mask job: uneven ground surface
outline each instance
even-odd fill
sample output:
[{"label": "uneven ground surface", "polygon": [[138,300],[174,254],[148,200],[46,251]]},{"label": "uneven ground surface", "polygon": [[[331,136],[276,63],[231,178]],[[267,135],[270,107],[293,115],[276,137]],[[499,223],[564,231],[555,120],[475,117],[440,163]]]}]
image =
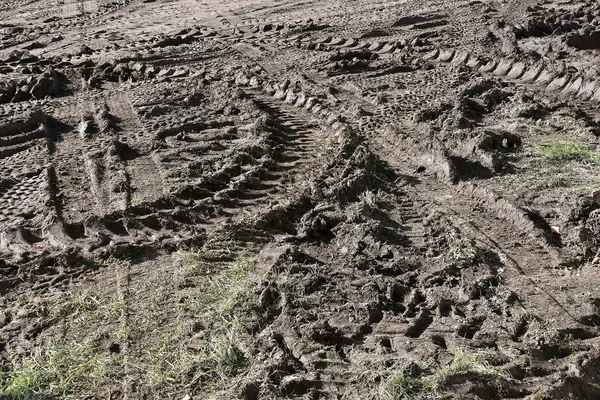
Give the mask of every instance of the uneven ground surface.
[{"label": "uneven ground surface", "polygon": [[216,0],[0,0],[0,398],[26,399],[276,399],[600,399],[600,3],[595,0],[220,1]]}]

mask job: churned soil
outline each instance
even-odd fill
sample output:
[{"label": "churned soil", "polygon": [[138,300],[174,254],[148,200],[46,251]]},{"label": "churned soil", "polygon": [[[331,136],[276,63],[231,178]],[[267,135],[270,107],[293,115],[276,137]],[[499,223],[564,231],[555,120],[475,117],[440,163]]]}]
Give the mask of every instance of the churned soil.
[{"label": "churned soil", "polygon": [[0,398],[15,399],[409,399],[599,399],[600,393],[600,3],[595,0],[337,0],[333,1],[217,0],[0,0]]}]

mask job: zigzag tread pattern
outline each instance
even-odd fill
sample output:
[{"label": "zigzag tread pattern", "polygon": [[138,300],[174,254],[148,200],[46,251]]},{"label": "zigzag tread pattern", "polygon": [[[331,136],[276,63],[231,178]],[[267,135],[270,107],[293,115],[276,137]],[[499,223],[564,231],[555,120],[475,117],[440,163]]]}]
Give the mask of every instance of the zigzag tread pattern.
[{"label": "zigzag tread pattern", "polygon": [[458,65],[464,65],[475,71],[485,74],[490,74],[511,82],[543,87],[545,91],[576,98],[585,101],[600,103],[600,80],[596,78],[588,78],[581,75],[567,72],[563,69],[553,67],[542,62],[529,65],[525,62],[509,58],[497,59],[492,59],[485,62],[476,56],[468,52],[452,49],[436,49],[423,56],[423,60],[441,63],[450,63]]}]

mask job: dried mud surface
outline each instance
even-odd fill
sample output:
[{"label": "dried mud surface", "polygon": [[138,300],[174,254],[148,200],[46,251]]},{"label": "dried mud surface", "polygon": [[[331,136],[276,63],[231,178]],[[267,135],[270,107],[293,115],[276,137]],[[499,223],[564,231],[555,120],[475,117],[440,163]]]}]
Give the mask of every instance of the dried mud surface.
[{"label": "dried mud surface", "polygon": [[0,0],[0,398],[187,399],[430,399],[600,399],[600,3],[594,0],[260,1]]}]

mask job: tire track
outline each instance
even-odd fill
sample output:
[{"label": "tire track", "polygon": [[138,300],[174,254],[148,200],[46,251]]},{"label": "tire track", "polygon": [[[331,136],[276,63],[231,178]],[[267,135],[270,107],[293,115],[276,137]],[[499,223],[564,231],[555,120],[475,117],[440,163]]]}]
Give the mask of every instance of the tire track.
[{"label": "tire track", "polygon": [[508,82],[522,84],[535,88],[540,88],[548,93],[575,98],[587,102],[600,103],[600,80],[596,77],[587,77],[582,74],[574,74],[566,72],[565,68],[559,68],[543,63],[529,65],[524,62],[508,58],[502,59],[491,59],[486,62],[468,52],[451,49],[443,50],[437,49],[424,56],[424,60],[430,60],[435,62],[450,63],[457,65],[464,65],[475,71],[496,76]]}]

